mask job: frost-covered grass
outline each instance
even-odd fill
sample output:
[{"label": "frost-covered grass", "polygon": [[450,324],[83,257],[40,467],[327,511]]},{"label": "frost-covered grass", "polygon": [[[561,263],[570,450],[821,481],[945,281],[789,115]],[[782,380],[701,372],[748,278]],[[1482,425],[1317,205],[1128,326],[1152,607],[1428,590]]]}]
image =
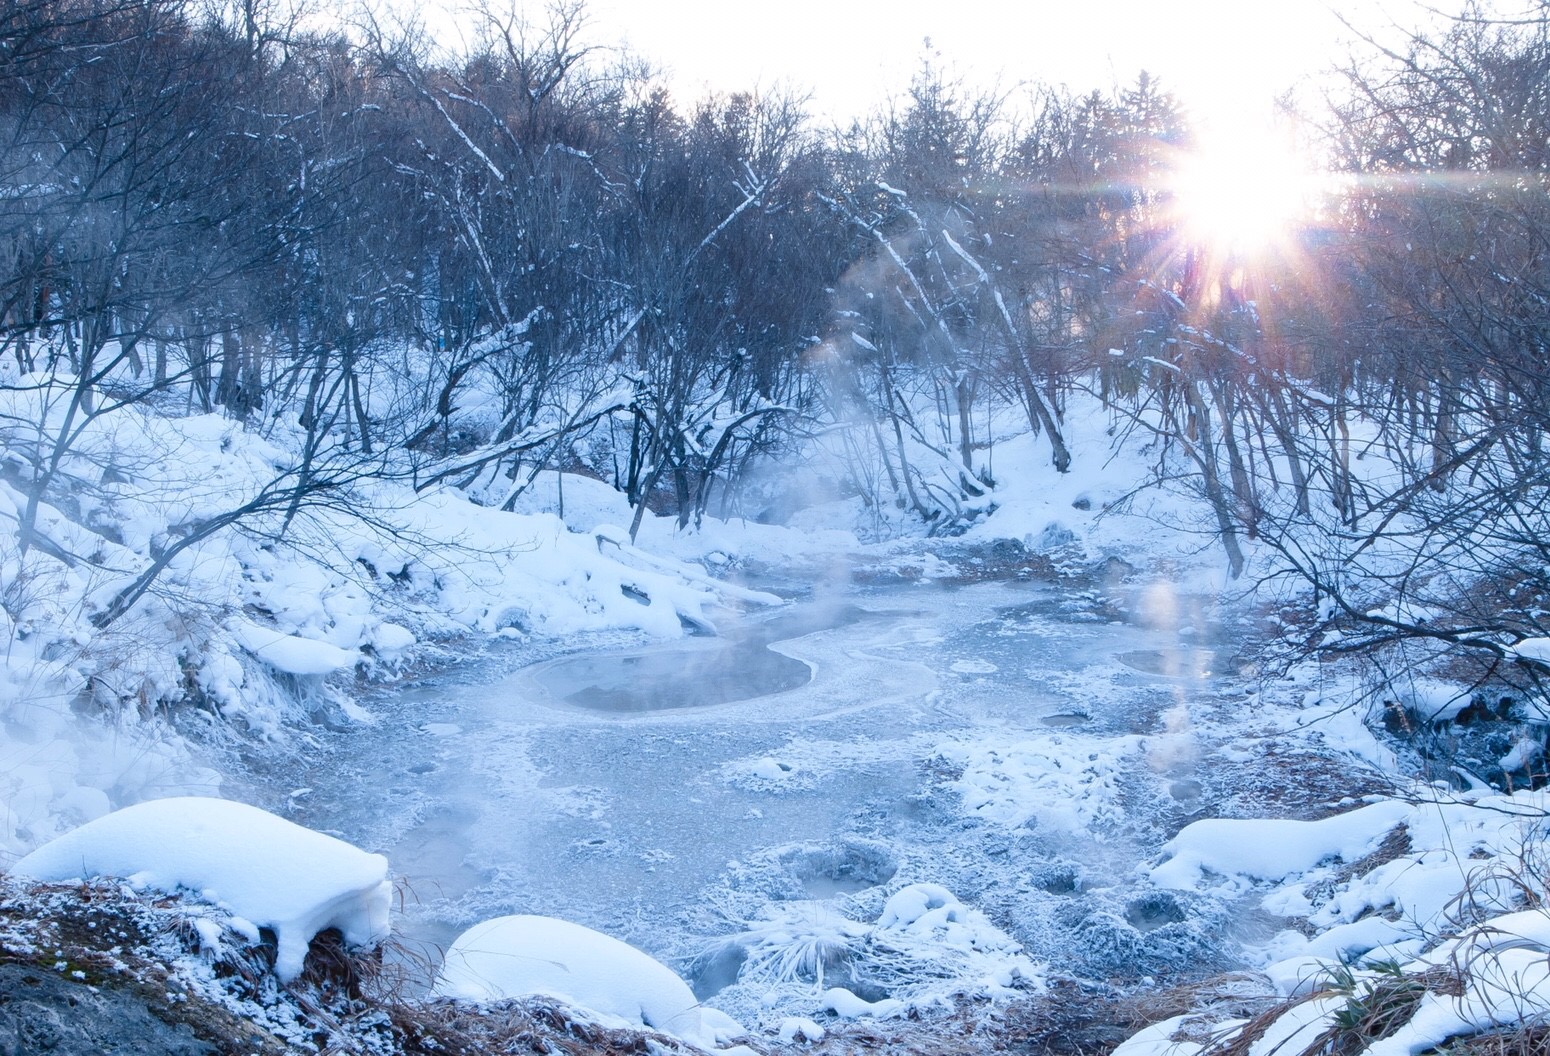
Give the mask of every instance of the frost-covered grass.
[{"label": "frost-covered grass", "polygon": [[[814,1015],[829,1020],[914,1018],[952,1011],[960,1004],[1025,998],[1043,991],[1047,967],[1029,956],[1015,940],[940,884],[918,883],[895,884],[879,909],[865,912],[860,901],[793,900],[763,903],[747,918],[728,911],[730,931],[703,950],[690,967],[697,975],[719,965],[735,964],[736,982],[716,995],[715,1002],[771,1033],[787,1034]],[[806,1012],[792,1021],[792,1010]]]}]

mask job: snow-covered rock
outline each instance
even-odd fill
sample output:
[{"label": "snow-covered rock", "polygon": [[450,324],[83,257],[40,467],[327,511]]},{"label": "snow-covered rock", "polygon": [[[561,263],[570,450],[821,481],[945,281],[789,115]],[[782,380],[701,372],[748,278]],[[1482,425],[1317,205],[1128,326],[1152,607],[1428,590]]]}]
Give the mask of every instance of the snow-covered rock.
[{"label": "snow-covered rock", "polygon": [[338,928],[348,944],[360,946],[379,942],[389,934],[390,887],[387,859],[245,804],[202,797],[181,797],[144,802],[98,818],[42,846],[15,864],[13,874],[43,881],[63,881],[93,877],[122,877],[137,887],[166,891],[189,890],[220,904],[255,927],[272,928],[277,940],[276,974],[287,982],[301,972],[311,938],[324,929]]},{"label": "snow-covered rock", "polygon": [[580,925],[553,918],[514,914],[485,921],[459,934],[449,949],[435,989],[445,996],[477,1002],[536,995],[557,998],[588,1012],[636,1027],[650,1027],[707,1047],[730,1031],[720,1020],[708,1027],[690,987],[671,969],[626,943]]},{"label": "snow-covered rock", "polygon": [[904,1011],[905,1007],[904,1003],[896,999],[885,999],[874,1002],[867,1001],[847,989],[836,987],[825,991],[822,996],[822,1001],[825,1008],[844,1019],[855,1019],[864,1017],[885,1018],[898,1015]]},{"label": "snow-covered rock", "polygon": [[1170,857],[1152,870],[1151,879],[1162,888],[1188,889],[1200,882],[1204,871],[1231,877],[1271,880],[1308,870],[1324,859],[1338,856],[1349,862],[1373,850],[1384,836],[1411,813],[1410,805],[1391,799],[1317,821],[1274,819],[1205,819],[1188,825],[1162,848]]},{"label": "snow-covered rock", "polygon": [[358,652],[341,648],[324,642],[282,633],[242,619],[234,619],[231,624],[233,635],[242,648],[278,671],[294,675],[327,675],[353,666],[359,658]]},{"label": "snow-covered rock", "polygon": [[877,922],[879,927],[906,930],[927,930],[961,921],[968,912],[951,892],[938,884],[916,883],[901,889],[887,900]]}]

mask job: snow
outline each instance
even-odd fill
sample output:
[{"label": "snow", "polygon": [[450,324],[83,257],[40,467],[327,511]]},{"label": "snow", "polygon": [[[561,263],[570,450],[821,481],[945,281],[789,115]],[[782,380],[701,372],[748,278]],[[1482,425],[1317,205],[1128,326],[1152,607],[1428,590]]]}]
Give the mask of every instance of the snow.
[{"label": "snow", "polygon": [[1511,651],[1521,658],[1532,661],[1544,666],[1550,667],[1550,638],[1541,637],[1523,639],[1511,647]]},{"label": "snow", "polygon": [[884,999],[874,1002],[864,1000],[847,989],[836,987],[824,991],[821,1001],[824,1008],[843,1019],[857,1019],[865,1017],[881,1019],[899,1015],[904,1011],[904,1003],[895,999]]},{"label": "snow", "polygon": [[223,906],[239,917],[275,932],[277,944],[276,974],[285,981],[300,974],[311,939],[322,930],[338,927],[348,945],[367,946],[387,938],[392,891],[386,859],[242,803],[202,797],[181,797],[144,802],[98,818],[42,846],[15,864],[14,875],[55,882],[104,876],[121,877],[136,887],[172,892],[185,889]]},{"label": "snow", "polygon": [[[1411,987],[1419,999],[1360,1051],[1371,1056],[1413,1056],[1451,1039],[1501,1027],[1510,1029],[1550,1011],[1550,913],[1520,906],[1546,897],[1536,856],[1550,802],[1543,792],[1495,793],[1485,791],[1411,801],[1385,800],[1291,830],[1275,819],[1245,819],[1230,826],[1201,822],[1186,828],[1169,846],[1176,856],[1158,867],[1165,879],[1211,885],[1212,874],[1236,871],[1240,885],[1258,883],[1264,910],[1304,918],[1315,934],[1285,930],[1256,950],[1268,982],[1290,1002],[1249,1049],[1254,1054],[1299,1050],[1348,1006],[1344,990],[1307,1001],[1339,971],[1360,993],[1395,985]],[[1364,853],[1391,821],[1404,826],[1410,848],[1358,875],[1344,876],[1325,860]],[[1241,1024],[1190,1016],[1192,1030],[1208,1029],[1229,1043]],[[1275,849],[1275,836],[1292,848],[1269,865],[1250,868],[1247,860]],[[1435,988],[1438,972],[1459,985],[1458,997]],[[1137,1036],[1137,1055],[1150,1052],[1155,1035]]]},{"label": "snow", "polygon": [[[736,610],[779,605],[779,598],[717,579],[752,564],[822,580],[825,562],[847,575],[853,556],[875,571],[942,579],[963,572],[916,539],[862,546],[857,534],[910,536],[925,529],[851,500],[806,508],[785,528],[708,518],[690,531],[648,514],[631,542],[629,503],[602,481],[544,470],[508,514],[473,501],[485,493],[366,480],[349,496],[368,517],[337,508],[308,511],[281,542],[267,526],[216,535],[178,555],[160,585],[115,626],[100,631],[90,618],[181,527],[238,505],[294,458],[297,439],[280,420],[262,437],[216,414],[170,419],[129,410],[94,420],[78,446],[91,468],[134,466],[132,484],[104,486],[89,512],[95,532],[45,504],[38,524],[65,548],[96,555],[90,569],[0,545],[1,629],[9,644],[0,670],[0,852],[27,855],[16,872],[62,879],[96,871],[160,889],[191,888],[280,937],[280,976],[293,977],[316,930],[335,925],[359,943],[386,935],[386,862],[238,803],[204,799],[153,800],[110,814],[113,806],[173,791],[212,791],[219,781],[157,715],[191,686],[214,727],[279,740],[319,709],[361,724],[373,717],[345,694],[348,679],[395,676],[424,643],[479,637],[534,638],[617,632],[663,640],[714,628]],[[1216,817],[1193,822],[1163,846],[1164,860],[1113,883],[1151,883],[1221,908],[1248,894],[1266,912],[1305,918],[1312,936],[1286,931],[1244,955],[1284,994],[1305,995],[1328,965],[1399,959],[1415,970],[1463,955],[1475,970],[1459,1002],[1428,998],[1402,1031],[1369,1051],[1414,1052],[1458,1031],[1511,1020],[1546,997],[1543,916],[1517,914],[1522,887],[1483,866],[1533,842],[1544,798],[1479,793],[1435,802],[1384,800],[1317,821]],[[1126,841],[1138,770],[1191,771],[1205,741],[1189,731],[1191,681],[1156,709],[1160,733],[1036,729],[1018,721],[930,727],[937,683],[994,688],[1017,677],[1017,655],[957,655],[927,672],[907,641],[873,652],[825,653],[821,642],[788,646],[817,672],[880,677],[867,703],[898,702],[905,736],[821,735],[772,707],[749,719],[783,726],[706,764],[708,796],[731,792],[765,795],[771,819],[850,779],[923,765],[941,770],[946,820],[1005,848],[1033,838],[1084,847]],[[903,1015],[961,995],[995,997],[1036,987],[1044,969],[1010,936],[919,864],[855,901],[774,901],[735,921],[754,981],[806,986],[804,1011],[848,1017]],[[1042,438],[997,436],[996,485],[962,543],[1015,539],[1059,562],[1114,557],[1170,564],[1174,582],[1157,587],[1158,605],[1221,587],[1220,557],[1200,543],[1215,527],[1187,487],[1135,490],[1156,453],[1114,434],[1116,421],[1080,395],[1066,409],[1073,471],[1053,474]],[[728,1043],[742,1028],[696,1004],[686,984],[657,960],[600,932],[548,916],[487,920],[456,940],[438,986],[473,1001],[544,992],[620,1021],[666,1030],[699,1044]],[[1353,692],[1314,669],[1290,732],[1315,737],[1392,772],[1397,760],[1367,729]],[[1454,719],[1472,696],[1455,683],[1419,677],[1393,689],[1394,700],[1428,723]],[[1252,1052],[1292,1051],[1324,1025],[1335,1006],[1314,1000],[1280,1020]],[[870,1003],[813,970],[833,948],[890,983],[888,1000]],[[605,790],[578,781],[535,802],[609,824]],[[437,761],[456,760],[481,718],[419,725]],[[1127,1056],[1193,1056],[1197,1043],[1169,1041],[1179,1021],[1146,1029],[1120,1049]],[[1414,849],[1355,878],[1339,869],[1371,852],[1400,824]],[[1103,674],[1047,678],[1053,693],[1094,697],[1106,688]],[[1533,764],[1543,749],[1530,732],[1498,759],[1504,770]],[[778,1017],[781,1038],[817,1040],[824,1029],[805,1015]],[[1519,659],[1550,667],[1550,639],[1530,638],[1509,647]],[[676,868],[674,853],[654,844],[639,853],[665,876]],[[517,747],[491,742],[489,770],[514,769]],[[26,497],[0,482],[0,517],[14,520]],[[54,379],[0,397],[4,401],[46,400]],[[1372,612],[1411,620],[1427,615],[1378,598]],[[993,890],[994,867],[984,865],[970,903]],[[1218,758],[1251,760],[1250,749],[1224,748]],[[1204,631],[1172,615],[1179,636]],[[1375,457],[1362,470],[1374,479],[1386,471]],[[35,409],[7,405],[23,421]]]},{"label": "snow", "polygon": [[1509,752],[1499,759],[1498,764],[1503,771],[1508,773],[1526,768],[1544,754],[1543,745],[1534,737],[1524,734],[1515,741]]},{"label": "snow", "polygon": [[[1460,982],[1462,992],[1456,996],[1432,990],[1423,992],[1403,1020],[1393,1023],[1387,1035],[1372,1040],[1360,1050],[1368,1056],[1410,1056],[1439,1047],[1449,1039],[1534,1021],[1550,1011],[1550,968],[1545,941],[1550,932],[1545,912],[1535,911],[1530,914],[1511,914],[1442,944],[1425,957],[1404,967],[1405,974],[1440,967]],[[1346,995],[1340,993],[1295,1003],[1282,1012],[1249,1050],[1252,1056],[1266,1056],[1279,1051],[1300,1051],[1349,1007]],[[1353,976],[1358,987],[1378,988],[1396,981],[1395,975],[1356,971]]]},{"label": "snow", "polygon": [[963,958],[963,969],[953,975],[979,986],[988,994],[995,994],[1020,982],[1033,982],[1041,973],[1022,952],[1020,946],[1003,933],[982,913],[964,905],[954,893],[939,884],[917,883],[905,886],[890,896],[877,920],[875,934],[886,934],[887,940],[903,950],[917,942]]},{"label": "snow", "polygon": [[407,628],[395,623],[383,621],[375,630],[369,640],[370,647],[379,655],[390,656],[399,654],[413,647],[417,641],[415,634]]},{"label": "snow", "polygon": [[1226,878],[1276,879],[1306,871],[1325,859],[1338,858],[1351,862],[1375,849],[1384,836],[1412,812],[1407,803],[1384,801],[1318,821],[1263,819],[1246,820],[1213,818],[1193,822],[1162,847],[1169,858],[1150,872],[1153,882],[1164,888],[1189,889],[1200,883],[1207,870]]},{"label": "snow", "polygon": [[1138,736],[1100,736],[1054,731],[1032,738],[988,737],[941,747],[940,758],[962,768],[962,776],[954,783],[965,813],[1011,830],[1032,826],[1065,833],[1099,835],[1121,823],[1120,782],[1125,763],[1144,749],[1145,739]]},{"label": "snow", "polygon": [[[335,505],[305,509],[281,536],[276,517],[217,533],[178,554],[149,595],[106,630],[93,626],[92,615],[189,524],[217,517],[260,494],[295,458],[305,438],[284,416],[251,430],[218,413],[171,417],[130,406],[91,418],[77,442],[72,467],[97,479],[106,465],[126,479],[86,495],[91,530],[45,502],[38,524],[57,544],[98,562],[69,568],[37,549],[18,558],[14,538],[0,537],[0,584],[8,599],[0,623],[9,645],[0,665],[0,860],[25,854],[55,834],[117,806],[169,794],[212,794],[221,780],[164,720],[164,705],[190,695],[218,729],[283,746],[315,714],[368,723],[372,715],[347,698],[351,680],[393,676],[415,660],[422,644],[469,636],[532,638],[623,631],[661,639],[715,627],[728,610],[775,605],[779,599],[717,579],[743,566],[847,570],[860,545],[855,502],[813,506],[784,527],[710,518],[683,532],[672,517],[645,516],[633,545],[624,528],[634,514],[619,492],[590,477],[541,471],[510,514],[479,505],[449,486],[419,492],[394,479],[362,478]],[[1136,551],[1138,532],[1103,507],[1133,489],[1139,462],[1107,459],[1106,416],[1081,397],[1070,409],[1075,472],[1054,474],[1038,439],[1012,438],[998,444],[997,526],[977,525],[968,542],[1007,537],[1072,538],[1090,553]],[[38,376],[0,394],[0,409],[25,422],[58,413],[74,379]],[[928,577],[958,571],[917,545],[904,550],[874,547],[867,559],[886,569],[911,561]],[[1176,540],[1175,557],[1204,565],[1191,538],[1148,530],[1144,548]],[[765,765],[747,778],[798,789],[813,776]],[[0,518],[13,524],[27,497],[0,481]],[[955,669],[962,675],[994,674],[984,660],[965,656]]]},{"label": "snow", "polygon": [[1430,678],[1415,678],[1406,680],[1400,691],[1400,701],[1417,719],[1427,722],[1439,723],[1453,720],[1471,703],[1472,695],[1468,689],[1451,682]]},{"label": "snow", "polygon": [[583,1009],[605,1022],[657,1029],[703,1047],[713,1047],[718,1037],[743,1033],[725,1017],[717,1017],[708,1028],[692,990],[671,969],[633,947],[600,932],[556,918],[514,914],[485,921],[459,934],[448,950],[435,990],[444,996],[479,1002],[538,995],[556,998]]},{"label": "snow", "polygon": [[[713,625],[727,608],[775,606],[780,599],[714,580],[689,561],[713,546],[726,555],[813,553],[816,547],[855,545],[848,533],[806,534],[762,526],[706,526],[703,542],[671,535],[672,518],[646,517],[642,535],[669,541],[649,552],[631,546],[618,523],[628,523],[629,508],[607,485],[575,476],[564,479],[566,522],[545,507],[540,487],[518,514],[481,507],[449,487],[420,493],[396,481],[363,478],[338,505],[303,510],[282,538],[269,521],[214,534],[176,555],[153,590],[110,627],[97,628],[91,618],[183,524],[217,516],[253,498],[291,458],[300,440],[282,420],[264,437],[218,414],[171,418],[129,407],[91,419],[78,444],[87,468],[133,467],[133,481],[105,486],[92,496],[91,531],[45,502],[38,525],[60,548],[94,556],[95,565],[67,566],[37,548],[19,557],[13,527],[27,497],[0,481],[0,631],[9,646],[0,658],[0,861],[24,854],[57,833],[117,806],[171,794],[208,794],[218,789],[219,775],[196,760],[186,741],[163,720],[163,705],[188,695],[237,734],[284,743],[312,716],[332,709],[354,721],[370,721],[343,691],[353,677],[392,676],[415,658],[420,643],[466,636],[558,636],[615,630],[672,639]],[[58,382],[43,379],[39,390],[0,390],[0,409],[27,416]]]},{"label": "snow", "polygon": [[1249,1047],[1248,1056],[1275,1056],[1286,1053],[1300,1053],[1310,1048],[1315,1040],[1328,1026],[1333,1016],[1348,1006],[1344,996],[1316,997],[1296,1005],[1273,1022]]},{"label": "snow", "polygon": [[754,761],[749,770],[750,775],[765,781],[780,782],[793,772],[794,768],[789,764],[784,764],[777,760],[770,757],[763,757]]},{"label": "snow", "polygon": [[1303,974],[1302,969],[1313,963],[1350,963],[1375,950],[1403,943],[1415,938],[1413,925],[1376,915],[1331,927],[1310,939],[1294,931],[1282,932],[1266,946],[1279,963],[1287,963],[1291,970],[1282,967],[1277,974],[1293,979]]},{"label": "snow", "polygon": [[1142,1029],[1130,1037],[1113,1050],[1110,1056],[1196,1056],[1205,1047],[1195,1042],[1182,1041],[1176,1042],[1171,1039],[1190,1017],[1185,1014],[1166,1019]]},{"label": "snow", "polygon": [[955,922],[965,910],[952,893],[939,885],[919,883],[901,889],[888,899],[877,922],[879,927],[911,930],[926,929]]},{"label": "snow", "polygon": [[811,1043],[821,1040],[826,1032],[825,1028],[806,1017],[786,1017],[780,1021],[777,1037],[782,1044],[790,1045],[798,1039]]},{"label": "snow", "polygon": [[274,669],[287,674],[307,676],[326,675],[353,667],[359,659],[358,651],[342,649],[324,642],[281,633],[237,617],[229,625],[236,643]]}]

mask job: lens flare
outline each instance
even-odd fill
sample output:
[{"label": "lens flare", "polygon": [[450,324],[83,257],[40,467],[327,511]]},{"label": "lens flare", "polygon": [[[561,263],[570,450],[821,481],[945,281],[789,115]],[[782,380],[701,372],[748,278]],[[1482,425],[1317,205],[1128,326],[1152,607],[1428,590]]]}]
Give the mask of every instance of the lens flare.
[{"label": "lens flare", "polygon": [[1252,257],[1291,241],[1312,210],[1316,181],[1306,161],[1288,140],[1266,131],[1255,132],[1238,129],[1231,136],[1220,134],[1204,139],[1197,148],[1179,157],[1171,182],[1172,202],[1181,236],[1216,255]]}]

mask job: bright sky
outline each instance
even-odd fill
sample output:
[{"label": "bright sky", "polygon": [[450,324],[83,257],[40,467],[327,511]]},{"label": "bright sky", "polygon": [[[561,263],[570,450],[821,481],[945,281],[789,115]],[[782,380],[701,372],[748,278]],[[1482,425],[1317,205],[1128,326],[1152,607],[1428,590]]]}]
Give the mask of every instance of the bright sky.
[{"label": "bright sky", "polygon": [[906,87],[923,54],[926,37],[951,70],[1008,87],[1027,80],[1066,85],[1080,91],[1131,83],[1142,68],[1154,73],[1200,115],[1265,108],[1276,92],[1341,59],[1352,36],[1331,11],[1336,7],[1361,29],[1381,33],[1392,25],[1412,26],[1427,16],[1417,0],[1040,0],[780,0],[756,4],[738,0],[588,0],[596,40],[620,42],[669,71],[677,94],[693,98],[708,89],[723,91],[785,84],[811,90],[814,112],[842,118],[866,113]]}]

